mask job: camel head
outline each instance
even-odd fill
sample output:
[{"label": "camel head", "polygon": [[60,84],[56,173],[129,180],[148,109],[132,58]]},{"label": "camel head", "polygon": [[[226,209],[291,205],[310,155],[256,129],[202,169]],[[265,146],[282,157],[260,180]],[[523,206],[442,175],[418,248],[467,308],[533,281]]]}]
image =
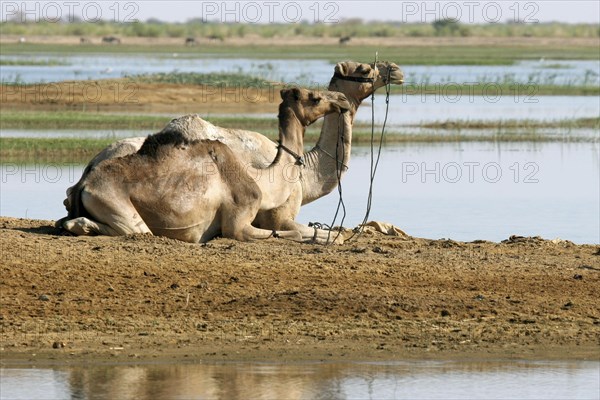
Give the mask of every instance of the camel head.
[{"label": "camel head", "polygon": [[404,75],[401,69],[394,63],[384,61],[370,64],[351,61],[346,61],[337,63],[334,70],[334,75],[331,80],[329,86],[329,90],[333,90],[340,91],[346,94],[351,101],[355,102],[355,107],[364,99],[369,96],[377,89],[384,86],[388,83],[393,84],[402,84],[404,81]]},{"label": "camel head", "polygon": [[292,88],[290,89],[282,89],[280,93],[282,100],[279,110],[280,116],[285,115],[284,110],[291,110],[301,124],[306,127],[325,115],[332,113],[342,113],[350,109],[351,105],[343,93],[331,91],[323,91],[309,90],[301,88]]}]

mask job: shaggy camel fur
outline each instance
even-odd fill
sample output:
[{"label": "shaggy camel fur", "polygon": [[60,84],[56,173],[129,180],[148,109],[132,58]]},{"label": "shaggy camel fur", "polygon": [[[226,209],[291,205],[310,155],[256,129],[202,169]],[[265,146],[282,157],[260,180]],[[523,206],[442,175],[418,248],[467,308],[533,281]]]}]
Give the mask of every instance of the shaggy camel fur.
[{"label": "shaggy camel fur", "polygon": [[[76,190],[79,196],[71,214],[72,219],[64,223],[64,227],[71,232],[80,235],[95,233],[115,236],[136,233],[151,233],[190,242],[204,242],[221,233],[225,237],[241,240],[264,239],[273,235],[273,231],[256,228],[251,225],[259,209],[273,209],[287,200],[299,179],[305,127],[328,113],[340,113],[349,109],[350,105],[343,94],[335,92],[316,92],[295,88],[281,91],[282,102],[278,111],[280,144],[274,160],[268,168],[260,169],[241,164],[229,148],[221,142],[210,140],[191,141],[177,131],[165,131],[149,136],[136,154],[104,161],[91,171]],[[278,233],[281,237],[302,240],[297,231]],[[93,220],[86,218],[88,212]]]},{"label": "shaggy camel fur", "polygon": [[[298,230],[306,240],[315,240],[322,243],[329,239],[328,231],[317,230],[295,221],[301,206],[328,194],[337,187],[338,175],[343,176],[349,164],[351,147],[352,125],[356,112],[362,101],[387,83],[396,84],[403,84],[403,73],[395,63],[381,62],[374,64],[367,64],[350,61],[337,63],[328,89],[344,93],[352,105],[349,113],[345,113],[342,119],[337,114],[326,115],[317,145],[306,154],[307,163],[303,166],[301,179],[288,201],[276,209],[259,211],[254,225],[265,229]],[[263,167],[273,160],[277,150],[276,145],[266,137],[256,132],[217,127],[193,115],[179,118],[171,121],[164,130],[178,130],[191,139],[212,139],[221,141],[229,147],[243,164],[250,164],[258,168]],[[144,141],[144,137],[125,139],[114,143],[99,153],[88,165],[84,171],[81,180],[102,160],[125,156],[138,150]],[[67,210],[71,210],[73,186],[67,190],[67,197],[64,202]],[[68,217],[57,221],[57,226],[61,226]],[[336,151],[340,160],[335,160]]]}]

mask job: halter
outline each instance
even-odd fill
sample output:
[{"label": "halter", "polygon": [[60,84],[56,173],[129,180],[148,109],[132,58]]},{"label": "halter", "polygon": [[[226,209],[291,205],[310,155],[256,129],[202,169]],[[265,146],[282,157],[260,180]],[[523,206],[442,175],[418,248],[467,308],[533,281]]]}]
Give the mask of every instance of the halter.
[{"label": "halter", "polygon": [[[363,77],[345,76],[336,71],[333,77],[338,79],[343,80],[362,83],[370,83],[374,85],[376,78]],[[382,77],[384,85],[388,83],[389,80],[390,70],[388,66],[388,72],[386,77]],[[377,76],[379,72],[379,70],[377,66],[377,62],[373,63],[373,68]]]},{"label": "halter", "polygon": [[283,144],[279,139],[278,142],[278,149],[282,149],[283,150],[289,154],[296,160],[296,164],[299,165],[304,166],[304,161],[302,157],[298,154],[284,145]]},{"label": "halter", "polygon": [[343,75],[337,72],[335,72],[333,77],[343,80],[356,82],[365,83],[374,83],[375,79],[375,78],[358,77],[348,76]]}]

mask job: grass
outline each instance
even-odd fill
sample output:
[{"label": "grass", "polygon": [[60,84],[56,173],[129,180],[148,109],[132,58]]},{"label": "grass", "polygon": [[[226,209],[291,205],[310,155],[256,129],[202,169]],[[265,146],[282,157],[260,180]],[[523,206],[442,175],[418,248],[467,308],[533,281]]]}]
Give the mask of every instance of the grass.
[{"label": "grass", "polygon": [[63,61],[55,60],[9,60],[3,59],[5,60],[0,60],[0,66],[62,66],[69,65],[69,63]]},{"label": "grass", "polygon": [[387,46],[355,45],[349,46],[327,45],[277,45],[261,46],[255,45],[237,46],[225,43],[204,45],[200,47],[192,47],[165,45],[141,46],[124,44],[116,46],[24,43],[20,44],[4,43],[0,49],[0,55],[30,54],[38,52],[64,54],[96,53],[115,54],[170,54],[177,53],[183,56],[202,59],[211,58],[289,59],[321,59],[333,62],[350,59],[370,63],[374,58],[374,52],[378,51],[380,59],[394,61],[404,66],[409,65],[510,65],[520,60],[538,60],[542,58],[557,60],[596,60],[600,58],[600,51],[597,46],[558,45],[514,46],[457,45],[453,46]]},{"label": "grass", "polygon": [[[538,128],[553,128],[564,129],[570,132],[574,129],[600,129],[600,117],[594,118],[566,119],[550,121],[515,120],[493,121],[476,121],[452,120],[388,128],[384,142],[388,144],[395,143],[443,143],[466,142],[574,142],[597,141],[597,138],[556,135],[540,132]],[[147,130],[158,131],[168,122],[170,118],[142,115],[91,114],[79,112],[22,112],[8,111],[2,113],[1,124],[3,129],[81,129],[84,135],[86,129],[97,129],[101,126],[105,128],[138,130],[140,136],[147,135]],[[0,155],[3,161],[65,160],[85,162],[110,143],[115,142],[114,138],[99,139],[83,138],[4,138],[0,139]],[[242,126],[246,129],[260,132],[272,139],[276,139],[278,134],[276,118],[222,117],[209,117],[205,118],[219,127],[238,128]],[[370,143],[371,133],[369,124],[356,123],[353,132],[353,143],[358,145]],[[307,143],[315,143],[320,134],[320,125],[316,124],[308,128],[304,139]],[[405,128],[421,128],[432,131],[421,133],[407,133]],[[480,129],[481,135],[472,132]]]},{"label": "grass", "polygon": [[142,22],[128,22],[120,23],[101,21],[97,23],[76,22],[66,23],[53,23],[46,21],[25,24],[9,21],[0,24],[0,28],[5,35],[76,36],[74,37],[115,35],[123,37],[168,37],[177,38],[194,37],[198,38],[212,36],[223,39],[255,35],[265,38],[270,38],[275,36],[290,37],[299,35],[313,37],[333,37],[350,36],[354,38],[369,37],[467,37],[471,36],[488,37],[557,37],[561,38],[584,37],[598,37],[600,32],[597,24],[535,23],[524,23],[464,24],[457,22],[450,24],[435,20],[431,23],[365,22],[360,19],[341,20],[334,23],[281,23],[259,24],[227,23],[216,21],[203,21],[197,18],[183,23],[168,23],[157,20]]},{"label": "grass", "polygon": [[270,84],[270,82],[263,79],[243,74],[227,73],[205,73],[183,72],[171,72],[169,73],[164,73],[146,74],[127,76],[126,79],[136,82],[149,83],[164,83],[190,85],[227,85],[245,87],[262,87]]},{"label": "grass", "polygon": [[[90,113],[78,111],[71,111],[49,112],[4,110],[0,116],[0,129],[31,129],[54,130],[71,130],[75,129],[88,130],[113,129],[126,130],[146,130],[157,131],[161,129],[171,120],[165,116],[118,114]],[[522,130],[541,128],[568,128],[575,129],[600,127],[600,117],[592,118],[562,119],[549,121],[519,120],[482,121],[474,120],[452,120],[431,122],[405,126],[411,128],[421,128],[443,130],[458,130],[462,129],[477,130],[501,129]],[[246,129],[264,132],[271,132],[276,136],[278,129],[278,123],[276,118],[237,116],[208,116],[202,118],[218,126],[226,128],[238,128],[242,126]],[[362,123],[355,123],[355,131],[366,130],[371,125]],[[314,130],[318,136],[319,123],[307,129],[307,136],[312,134]]]},{"label": "grass", "polygon": [[61,139],[33,138],[0,138],[0,157],[2,157],[2,162],[33,161],[39,162],[53,160],[65,160],[87,162],[101,150],[115,140],[111,139]]},{"label": "grass", "polygon": [[[114,142],[114,139],[78,139],[16,138],[0,138],[0,156],[4,162],[47,161],[55,161],[59,160],[85,163],[110,143]],[[563,138],[559,136],[554,137],[534,132],[523,133],[523,132],[514,131],[491,135],[461,135],[460,133],[449,135],[423,134],[389,133],[385,136],[384,143],[388,144],[397,143],[434,143],[499,142],[586,142],[594,140],[587,138]],[[366,145],[370,143],[370,131],[364,130],[353,131],[353,145]],[[312,132],[305,137],[306,143],[314,143],[318,136],[318,132]],[[273,140],[277,135],[274,131],[266,135]]]},{"label": "grass", "polygon": [[454,99],[462,97],[477,96],[484,96],[495,98],[498,96],[506,96],[532,99],[538,96],[596,96],[600,95],[600,86],[596,85],[560,85],[531,83],[505,82],[499,83],[482,81],[476,85],[449,83],[430,84],[424,83],[412,83],[408,82],[400,86],[395,85],[391,87],[391,94],[412,95],[437,95]]},{"label": "grass", "polygon": [[[4,110],[0,116],[0,129],[32,129],[55,130],[71,130],[75,129],[88,130],[110,129],[129,130],[148,130],[157,131],[161,129],[170,121],[169,117],[162,116],[144,115],[89,113],[77,111],[66,111],[56,112],[20,111]],[[245,129],[254,130],[269,130],[276,133],[278,128],[276,118],[262,118],[206,116],[205,119],[216,125],[226,128],[238,128],[243,125]]]},{"label": "grass", "polygon": [[522,120],[483,121],[473,120],[452,120],[426,123],[410,126],[422,128],[450,130],[464,129],[475,130],[504,129],[524,129],[547,128],[570,128],[574,129],[591,128],[600,129],[600,117],[595,118],[589,118],[567,119],[548,121]]},{"label": "grass", "polygon": [[136,115],[114,114],[106,114],[66,111],[51,112],[27,111],[18,111],[4,110],[0,116],[0,129],[82,129],[111,129],[134,130],[150,129],[152,130],[161,129],[168,121],[167,117]]}]

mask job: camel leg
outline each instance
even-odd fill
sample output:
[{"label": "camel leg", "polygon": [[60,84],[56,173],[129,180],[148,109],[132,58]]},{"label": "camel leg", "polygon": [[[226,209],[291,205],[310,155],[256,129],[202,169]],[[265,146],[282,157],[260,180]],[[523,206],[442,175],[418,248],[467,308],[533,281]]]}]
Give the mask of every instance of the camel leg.
[{"label": "camel leg", "polygon": [[222,236],[242,241],[260,240],[267,239],[274,236],[301,242],[302,238],[300,234],[294,230],[284,230],[275,232],[271,230],[256,228],[251,223],[255,218],[259,203],[257,201],[256,204],[249,206],[235,207],[223,211],[222,216],[221,230]]},{"label": "camel leg", "polygon": [[78,236],[98,235],[115,236],[120,236],[117,232],[109,226],[89,219],[84,217],[80,217],[75,219],[67,220],[62,222],[61,226],[68,231]]},{"label": "camel leg", "polygon": [[252,225],[248,224],[242,231],[243,240],[254,240],[267,239],[271,237],[277,237],[291,240],[299,242],[302,242],[302,235],[298,232],[294,230],[275,231],[271,231],[254,227]]},{"label": "camel leg", "polygon": [[281,223],[282,229],[298,232],[301,236],[303,242],[312,242],[320,244],[326,244],[330,243],[337,244],[343,244],[344,240],[343,234],[341,234],[337,231],[331,231],[310,227],[292,220],[287,220]]},{"label": "camel leg", "polygon": [[102,221],[98,226],[92,228],[100,228],[101,224],[111,229],[103,229],[109,236],[116,236],[140,233],[151,233],[151,231],[142,219],[129,199],[105,199],[97,195],[91,194],[84,189],[81,195],[85,209],[97,220]]}]

